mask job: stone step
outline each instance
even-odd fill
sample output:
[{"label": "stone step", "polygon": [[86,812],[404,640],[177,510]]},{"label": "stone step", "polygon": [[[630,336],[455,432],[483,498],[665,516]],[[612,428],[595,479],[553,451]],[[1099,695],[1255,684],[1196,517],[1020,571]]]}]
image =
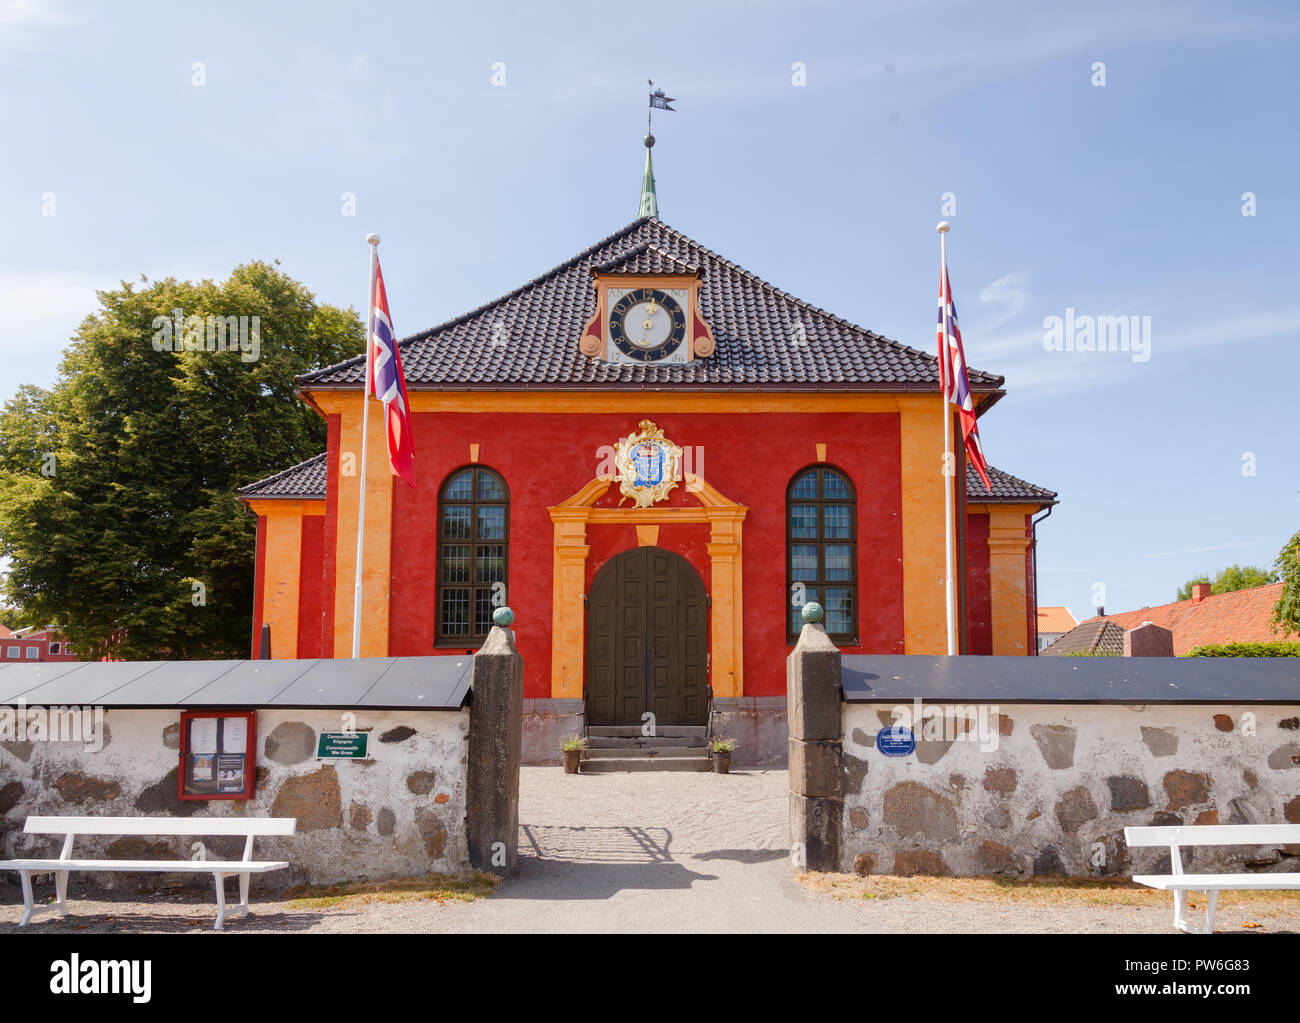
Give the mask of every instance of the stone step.
[{"label": "stone step", "polygon": [[707,744],[704,736],[683,736],[677,737],[667,736],[645,737],[639,736],[632,737],[592,736],[588,739],[588,747],[592,749],[632,749],[682,747],[697,747],[702,748]]},{"label": "stone step", "polygon": [[589,748],[586,752],[584,759],[594,760],[599,759],[640,758],[667,758],[702,757],[707,759],[709,754],[705,745],[687,747],[677,746],[667,746],[644,748],[635,747],[621,748]]},{"label": "stone step", "polygon": [[[592,737],[643,738],[653,738],[649,736],[642,736],[642,725],[593,726],[588,727],[588,735]],[[656,728],[656,737],[692,737],[705,738],[707,731],[707,725],[661,725]]]},{"label": "stone step", "polygon": [[705,757],[631,757],[629,758],[584,760],[580,769],[582,773],[605,773],[659,771],[684,772],[712,772],[712,761]]}]

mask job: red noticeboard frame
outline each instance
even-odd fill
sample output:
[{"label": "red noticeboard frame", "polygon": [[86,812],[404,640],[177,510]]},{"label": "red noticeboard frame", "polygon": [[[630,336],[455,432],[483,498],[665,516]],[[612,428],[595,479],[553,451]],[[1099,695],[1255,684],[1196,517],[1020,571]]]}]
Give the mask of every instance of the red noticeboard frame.
[{"label": "red noticeboard frame", "polygon": [[[178,774],[178,799],[183,800],[253,799],[256,780],[257,711],[212,710],[208,711],[181,711]],[[191,725],[196,719],[243,719],[246,727],[245,748],[243,754],[224,754],[220,743],[225,727],[218,724],[218,744],[215,753],[194,756],[210,756],[211,760],[207,768],[213,776],[211,782],[212,790],[187,791],[187,780],[193,787],[194,781],[190,747]],[[221,761],[238,755],[242,761],[242,789],[223,791],[218,771],[224,766]]]}]

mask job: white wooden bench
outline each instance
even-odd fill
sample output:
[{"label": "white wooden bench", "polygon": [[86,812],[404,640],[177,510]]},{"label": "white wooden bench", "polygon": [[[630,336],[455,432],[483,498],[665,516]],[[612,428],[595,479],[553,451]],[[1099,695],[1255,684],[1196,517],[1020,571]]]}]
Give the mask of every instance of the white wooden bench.
[{"label": "white wooden bench", "polygon": [[[1175,896],[1174,923],[1176,928],[1189,933],[1212,933],[1218,892],[1222,890],[1263,890],[1300,889],[1300,873],[1208,874],[1188,874],[1184,872],[1181,853],[1181,846],[1216,845],[1257,845],[1279,847],[1290,844],[1300,844],[1300,825],[1218,825],[1143,827],[1125,828],[1125,839],[1128,846],[1169,846],[1172,873],[1165,875],[1133,875],[1133,881],[1159,890],[1172,890]],[[1207,901],[1204,927],[1197,928],[1186,920],[1188,890],[1205,892]]]},{"label": "white wooden bench", "polygon": [[[249,876],[289,867],[286,861],[253,861],[252,854],[254,836],[285,836],[295,834],[296,818],[163,818],[141,817],[55,817],[33,816],[27,818],[24,833],[65,836],[60,858],[0,860],[0,869],[20,872],[25,911],[19,926],[24,926],[38,913],[53,910],[67,916],[67,880],[71,871],[206,873],[214,876],[217,907],[215,929],[221,930],[226,916],[248,914]],[[243,859],[234,861],[208,860],[145,860],[73,859],[72,850],[77,835],[242,836],[246,838]],[[31,876],[52,872],[55,878],[56,902],[46,906],[34,905]],[[240,904],[227,912],[224,887],[225,878],[239,877]]]}]

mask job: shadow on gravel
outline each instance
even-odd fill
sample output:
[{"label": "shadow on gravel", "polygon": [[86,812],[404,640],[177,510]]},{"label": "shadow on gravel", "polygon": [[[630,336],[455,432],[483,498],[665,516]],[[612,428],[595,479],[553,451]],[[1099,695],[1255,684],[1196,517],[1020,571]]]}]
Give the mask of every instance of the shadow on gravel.
[{"label": "shadow on gravel", "polygon": [[674,860],[670,850],[672,835],[668,829],[627,826],[578,827],[521,825],[524,840],[521,844],[518,872],[500,886],[493,900],[509,899],[566,900],[602,900],[625,890],[669,890],[690,888],[695,882],[717,880],[716,876],[692,871]]},{"label": "shadow on gravel", "polygon": [[789,850],[769,849],[726,849],[692,854],[692,859],[708,861],[713,860],[727,860],[742,863],[762,863],[786,858],[789,854]]},{"label": "shadow on gravel", "polygon": [[697,882],[716,880],[716,876],[696,872],[675,863],[640,865],[618,864],[599,864],[587,862],[541,861],[530,858],[520,858],[520,871],[501,885],[491,900],[590,901],[608,900],[618,893],[629,890],[660,891],[689,889]]}]

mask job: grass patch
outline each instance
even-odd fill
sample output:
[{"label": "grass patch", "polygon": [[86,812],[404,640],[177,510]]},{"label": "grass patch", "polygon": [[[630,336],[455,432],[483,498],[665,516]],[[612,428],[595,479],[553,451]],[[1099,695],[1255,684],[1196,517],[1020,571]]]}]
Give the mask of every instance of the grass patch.
[{"label": "grass patch", "polygon": [[321,887],[299,886],[285,891],[286,908],[296,910],[322,910],[352,907],[374,902],[393,903],[430,901],[439,904],[451,902],[470,902],[493,894],[499,880],[494,874],[482,873],[453,875],[433,873],[421,878],[407,878],[368,882],[349,882]]},{"label": "grass patch", "polygon": [[[1035,906],[1156,906],[1167,909],[1172,903],[1173,894],[1137,885],[1127,878],[1105,879],[1046,877],[1023,878],[999,877],[942,877],[803,873],[799,879],[809,890],[838,899],[870,899],[923,898],[946,902],[969,902]],[[1261,910],[1300,911],[1300,891],[1222,891],[1218,900],[1219,909],[1235,906]],[[1204,895],[1191,891],[1188,902],[1195,908],[1204,908]]]}]

